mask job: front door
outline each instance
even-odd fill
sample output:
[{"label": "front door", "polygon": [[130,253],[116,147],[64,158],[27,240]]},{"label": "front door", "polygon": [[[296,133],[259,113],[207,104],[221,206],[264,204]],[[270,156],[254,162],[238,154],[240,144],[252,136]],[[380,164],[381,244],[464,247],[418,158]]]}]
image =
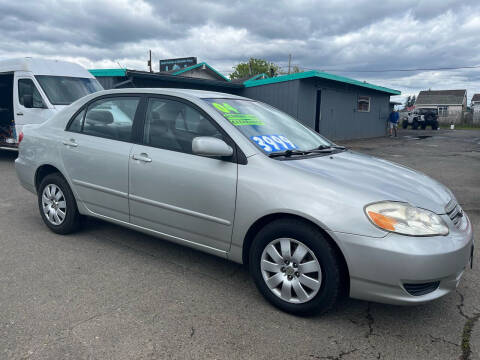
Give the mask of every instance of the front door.
[{"label": "front door", "polygon": [[140,99],[135,96],[118,96],[99,99],[92,103],[85,109],[79,112],[71,122],[68,129],[65,133],[61,149],[64,165],[79,200],[91,211],[96,214],[127,222],[129,221],[128,195],[128,175],[129,157],[132,146],[131,138],[133,122]]},{"label": "front door", "polygon": [[[15,124],[17,128],[17,136],[23,125],[28,124],[39,124],[49,119],[56,112],[48,102],[45,95],[34,77],[27,73],[16,72],[14,79],[14,87],[13,96]],[[33,107],[30,108],[24,107],[23,95],[31,95],[33,99]]]},{"label": "front door", "polygon": [[136,225],[153,230],[168,237],[172,240],[206,249],[226,251],[229,249],[235,211],[237,172],[237,164],[231,159],[221,159],[204,157],[192,154],[192,139],[198,136],[214,136],[225,140],[226,136],[204,112],[189,103],[163,98],[149,98],[144,125],[143,145],[134,145],[130,162],[130,206],[131,222]]}]

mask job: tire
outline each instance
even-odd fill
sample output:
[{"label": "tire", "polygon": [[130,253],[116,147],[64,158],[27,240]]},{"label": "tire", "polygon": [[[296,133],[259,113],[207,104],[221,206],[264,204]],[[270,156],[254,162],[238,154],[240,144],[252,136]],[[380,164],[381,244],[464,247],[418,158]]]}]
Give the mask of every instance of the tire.
[{"label": "tire", "polygon": [[407,120],[403,120],[402,124],[402,128],[405,129],[408,127],[408,121]]},{"label": "tire", "polygon": [[414,119],[412,124],[412,128],[413,130],[417,130],[419,125],[418,121],[415,119]]},{"label": "tire", "polygon": [[434,123],[433,121],[431,128],[432,126],[432,130],[437,130],[438,128],[438,123],[436,120]]},{"label": "tire", "polygon": [[[318,313],[323,313],[331,309],[343,293],[346,284],[342,284],[343,267],[335,249],[318,229],[311,225],[297,219],[284,219],[274,221],[268,224],[258,232],[253,241],[249,256],[249,268],[256,285],[264,297],[273,305],[286,312],[298,315],[304,315]],[[290,257],[282,255],[282,241],[289,241]],[[307,253],[303,257],[297,256],[298,264],[295,263],[295,250],[300,248]],[[282,293],[284,286],[288,291],[290,287],[290,296],[288,301],[282,298]],[[272,244],[277,250],[277,262],[270,256]],[[320,271],[308,271],[307,267],[315,270],[317,265]],[[271,280],[272,289],[267,284],[267,280]],[[281,279],[279,284],[274,288],[277,279]],[[288,258],[291,262],[287,264],[283,261]],[[297,291],[299,284],[304,291]],[[311,281],[313,279],[318,281],[316,283]],[[311,286],[310,289],[305,283]]]},{"label": "tire", "polygon": [[422,130],[425,130],[426,129],[426,125],[424,121],[421,125],[420,125]]},{"label": "tire", "polygon": [[[46,176],[40,183],[38,193],[38,205],[41,216],[44,222],[51,231],[58,234],[68,234],[76,231],[79,227],[81,222],[81,218],[77,208],[76,201],[68,183],[60,173],[53,173]],[[64,215],[61,215],[62,211]]]}]

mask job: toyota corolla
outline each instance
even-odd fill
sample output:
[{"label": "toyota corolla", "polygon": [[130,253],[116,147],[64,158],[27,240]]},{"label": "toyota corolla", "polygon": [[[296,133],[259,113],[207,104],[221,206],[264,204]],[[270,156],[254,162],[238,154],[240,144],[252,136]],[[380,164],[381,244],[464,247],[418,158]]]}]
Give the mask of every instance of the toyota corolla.
[{"label": "toyota corolla", "polygon": [[327,311],[343,293],[359,299],[396,304],[419,304],[438,298],[454,290],[472,259],[473,249],[473,233],[470,221],[449,189],[425,175],[411,169],[380,159],[360,154],[335,144],[273,107],[239,96],[203,91],[172,89],[126,89],[99,92],[82,98],[43,124],[24,126],[16,168],[21,185],[37,195],[40,217],[54,233],[67,234],[79,230],[81,216],[95,217],[232,260],[247,265],[259,290],[267,300],[284,311],[299,314]]}]

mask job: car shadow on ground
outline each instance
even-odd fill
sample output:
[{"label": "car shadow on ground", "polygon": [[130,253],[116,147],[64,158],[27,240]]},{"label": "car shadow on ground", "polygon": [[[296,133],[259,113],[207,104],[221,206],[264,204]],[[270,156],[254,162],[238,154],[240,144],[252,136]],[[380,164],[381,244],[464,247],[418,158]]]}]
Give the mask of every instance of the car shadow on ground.
[{"label": "car shadow on ground", "polygon": [[[192,271],[203,275],[221,282],[227,293],[240,286],[245,288],[245,295],[254,303],[268,304],[257,290],[246,266],[156,237],[145,234],[94,218],[85,218],[81,230],[82,235],[116,248],[123,248],[134,256],[144,256],[153,257],[158,262],[158,266],[171,267],[170,271],[176,271],[175,268],[181,267],[183,271]],[[375,321],[373,314],[380,311],[384,318],[392,318],[402,317],[406,326],[414,326],[415,322],[423,321],[432,316],[431,314],[440,311],[444,303],[442,299],[424,304],[413,306],[399,306],[369,302],[343,297],[332,310],[325,314],[305,317],[307,321],[334,321],[347,318],[351,324],[361,326],[369,325],[368,335],[374,335],[373,325]],[[281,311],[267,304],[269,311],[274,313]],[[287,317],[297,317],[283,313]]]}]

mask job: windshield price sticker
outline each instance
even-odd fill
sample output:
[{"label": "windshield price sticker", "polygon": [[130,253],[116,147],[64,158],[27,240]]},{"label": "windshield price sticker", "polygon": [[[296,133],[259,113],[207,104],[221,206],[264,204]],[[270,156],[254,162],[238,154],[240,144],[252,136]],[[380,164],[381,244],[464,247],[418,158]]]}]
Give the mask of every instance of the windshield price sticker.
[{"label": "windshield price sticker", "polygon": [[248,114],[242,114],[234,107],[227,103],[221,103],[223,104],[216,103],[212,103],[212,106],[216,108],[222,115],[234,125],[237,126],[245,126],[260,125],[264,125],[264,122],[259,119],[254,115]]},{"label": "windshield price sticker", "polygon": [[291,150],[297,149],[297,146],[292,142],[285,136],[281,135],[260,135],[256,136],[253,136],[249,138],[259,146],[266,152],[270,153],[271,152]]}]

